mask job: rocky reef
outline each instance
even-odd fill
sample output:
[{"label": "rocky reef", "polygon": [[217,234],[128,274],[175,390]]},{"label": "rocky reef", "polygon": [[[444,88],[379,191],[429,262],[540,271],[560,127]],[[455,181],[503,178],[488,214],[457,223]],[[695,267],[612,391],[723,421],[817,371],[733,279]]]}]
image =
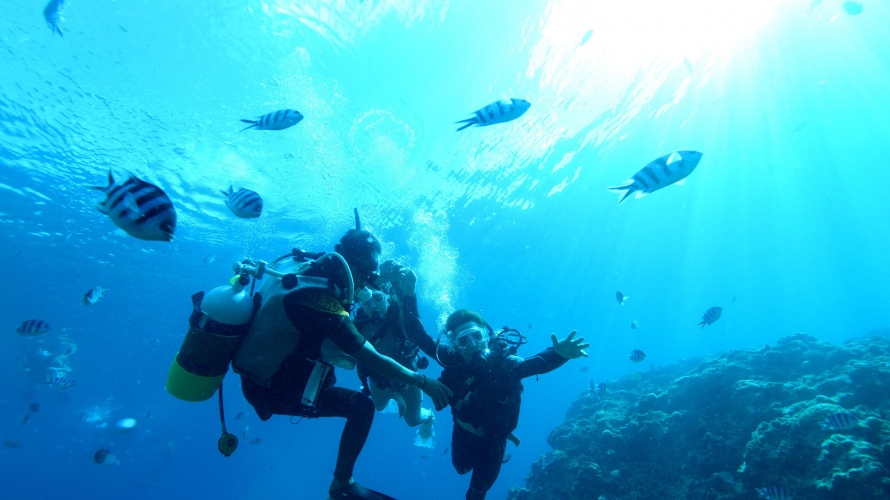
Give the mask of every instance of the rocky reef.
[{"label": "rocky reef", "polygon": [[[860,500],[890,498],[890,338],[878,335],[852,340],[839,347],[800,333],[781,338],[776,345],[754,350],[736,350],[702,360],[690,360],[625,377],[609,384],[607,391],[582,395],[571,407],[564,422],[553,430],[547,440],[553,449],[533,464],[524,488],[512,488],[507,500],[534,500],[607,499],[636,500],[693,499],[726,500],[758,498],[757,488],[780,487],[795,498]],[[821,422],[845,410],[858,420],[848,430],[822,430]]]}]

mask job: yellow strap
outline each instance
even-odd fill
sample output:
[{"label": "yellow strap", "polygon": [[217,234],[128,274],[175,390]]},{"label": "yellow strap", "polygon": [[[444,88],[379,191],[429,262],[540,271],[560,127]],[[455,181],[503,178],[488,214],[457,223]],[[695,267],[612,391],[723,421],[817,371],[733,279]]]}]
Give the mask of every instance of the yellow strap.
[{"label": "yellow strap", "polygon": [[299,294],[298,304],[327,313],[344,316],[350,315],[342,306],[338,300],[328,292],[320,289],[311,289]]}]

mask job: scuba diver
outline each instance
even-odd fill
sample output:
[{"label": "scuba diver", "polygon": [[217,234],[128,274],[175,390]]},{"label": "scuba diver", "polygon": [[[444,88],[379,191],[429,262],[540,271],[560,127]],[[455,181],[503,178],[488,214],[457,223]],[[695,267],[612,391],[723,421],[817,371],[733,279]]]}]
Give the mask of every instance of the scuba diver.
[{"label": "scuba diver", "polygon": [[[418,368],[425,369],[429,364],[428,358],[419,357],[419,351],[435,358],[435,342],[424,329],[419,317],[416,293],[416,276],[413,271],[390,260],[380,265],[381,275],[377,281],[389,294],[381,290],[376,290],[359,298],[361,306],[356,313],[354,323],[357,329],[375,348],[378,352],[393,359],[409,370],[416,372]],[[410,428],[420,425],[415,440],[415,445],[433,448],[435,441],[433,432],[434,412],[421,406],[422,396],[419,389],[374,373],[360,363],[357,372],[363,386],[363,392],[371,397],[378,411],[384,411],[392,400],[398,407],[398,411]]]},{"label": "scuba diver", "polygon": [[582,338],[575,339],[576,330],[560,341],[555,334],[551,334],[552,347],[529,358],[523,358],[515,355],[517,348],[527,340],[517,331],[505,328],[495,333],[479,313],[461,308],[448,317],[445,328],[448,345],[440,349],[445,355],[436,358],[444,367],[440,380],[453,392],[450,401],[454,423],[451,448],[453,466],[460,475],[473,471],[465,500],[482,500],[497,478],[504,459],[507,440],[520,444],[512,433],[517,427],[520,409],[523,378],[547,373],[561,366],[569,360],[587,355],[584,349],[590,346]]}]

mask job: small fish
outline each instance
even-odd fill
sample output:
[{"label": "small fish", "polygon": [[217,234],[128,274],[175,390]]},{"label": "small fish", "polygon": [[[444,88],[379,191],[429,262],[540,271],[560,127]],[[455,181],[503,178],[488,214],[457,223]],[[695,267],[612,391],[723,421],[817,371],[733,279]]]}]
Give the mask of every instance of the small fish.
[{"label": "small fish", "polygon": [[770,487],[757,489],[754,490],[759,494],[758,498],[762,498],[768,500],[789,500],[795,498],[783,488],[774,486]]},{"label": "small fish", "polygon": [[862,13],[864,9],[862,4],[858,2],[854,1],[845,1],[843,4],[843,8],[847,14],[853,16],[858,15]]},{"label": "small fish", "polygon": [[511,454],[507,453],[503,456],[501,463],[504,464],[508,463],[512,457]]},{"label": "small fish", "polygon": [[448,454],[449,448],[450,447],[445,447],[444,451],[443,452],[443,456]]},{"label": "small fish", "polygon": [[702,156],[700,152],[688,150],[680,150],[660,157],[645,166],[623,185],[607,188],[616,191],[625,191],[621,196],[619,204],[632,194],[636,192],[637,199],[672,184],[682,185],[686,177],[691,174],[698,164]]},{"label": "small fish", "polygon": [[588,30],[584,35],[579,45],[580,46],[582,46],[589,41],[592,36],[593,32],[592,30]]},{"label": "small fish", "polygon": [[32,413],[27,413],[29,414],[25,414],[20,421],[20,425],[25,425],[29,421],[31,414]]},{"label": "small fish", "polygon": [[597,387],[599,392],[601,393],[605,392],[607,388],[607,384],[604,382],[600,382]]},{"label": "small fish", "polygon": [[242,218],[256,218],[260,217],[263,207],[263,200],[259,194],[251,190],[241,188],[236,192],[233,191],[231,184],[228,191],[221,191],[222,194],[227,197],[225,204],[235,216]]},{"label": "small fish", "polygon": [[2,445],[7,448],[14,449],[19,448],[20,444],[17,440],[11,439],[7,439],[2,442]]},{"label": "small fish", "polygon": [[237,414],[234,417],[235,420],[240,420],[244,419],[248,415],[246,411],[242,411]]},{"label": "small fish", "polygon": [[418,456],[422,459],[426,460],[429,458],[426,455],[422,454],[421,454]]},{"label": "small fish", "polygon": [[111,171],[108,172],[108,186],[104,187],[96,186],[92,188],[106,193],[106,199],[97,205],[98,210],[109,217],[115,225],[129,234],[139,239],[151,241],[172,241],[176,225],[176,213],[171,201],[164,191],[158,187],[132,176],[122,184],[116,184]]},{"label": "small fish", "polygon": [[58,25],[59,23],[61,13],[65,4],[65,0],[51,0],[45,7],[43,14],[48,25],[54,34],[63,35]]},{"label": "small fish", "polygon": [[206,264],[211,264],[216,260],[216,256],[214,255],[208,255],[204,257],[203,262]]},{"label": "small fish", "polygon": [[35,337],[47,333],[51,329],[48,324],[41,320],[28,320],[21,323],[15,330],[20,336],[27,337]]},{"label": "small fish", "polygon": [[631,298],[627,296],[625,296],[622,292],[618,291],[617,291],[615,297],[616,295],[616,300],[619,304],[620,305],[624,305],[625,300]]},{"label": "small fish", "polygon": [[34,402],[29,404],[29,411],[33,413],[35,413],[39,411],[40,407],[38,403]]},{"label": "small fish", "polygon": [[476,125],[481,127],[515,120],[525,113],[530,107],[531,103],[523,99],[512,98],[509,100],[503,100],[492,103],[474,112],[475,116],[454,123],[465,124],[456,131],[460,131],[471,126]]},{"label": "small fish", "polygon": [[85,293],[83,300],[83,304],[87,306],[95,304],[100,300],[104,299],[103,294],[109,290],[100,286],[96,286]]},{"label": "small fish", "polygon": [[630,324],[630,328],[634,330],[638,329],[639,327],[639,323],[635,320],[633,320]]},{"label": "small fish", "polygon": [[283,130],[297,124],[303,119],[303,115],[299,111],[288,109],[284,109],[267,114],[260,117],[255,120],[241,119],[242,122],[252,124],[240,131],[242,131],[254,128],[257,130]]},{"label": "small fish", "polygon": [[820,423],[822,430],[830,430],[835,431],[852,429],[858,427],[859,421],[857,417],[846,411],[842,411],[831,415],[825,420]]},{"label": "small fish", "polygon": [[701,329],[714,323],[721,317],[722,313],[722,307],[710,307],[705,313],[701,322],[695,326],[701,325]]},{"label": "small fish", "polygon": [[589,367],[585,365],[580,368],[580,372],[583,373],[587,372],[589,371]]},{"label": "small fish", "polygon": [[242,431],[242,439],[246,439],[248,435],[249,431],[249,426],[245,426],[245,427]]},{"label": "small fish", "polygon": [[94,462],[98,464],[103,464],[110,453],[110,449],[98,449],[94,454]]},{"label": "small fish", "polygon": [[256,446],[262,444],[263,441],[262,438],[258,437],[255,438],[249,441],[249,444]]},{"label": "small fish", "polygon": [[63,391],[72,388],[75,384],[75,380],[70,377],[53,377],[41,382],[45,385],[53,387],[58,390]]},{"label": "small fish", "polygon": [[644,352],[638,349],[633,349],[628,357],[632,362],[636,363],[641,362],[645,359],[646,355]]}]

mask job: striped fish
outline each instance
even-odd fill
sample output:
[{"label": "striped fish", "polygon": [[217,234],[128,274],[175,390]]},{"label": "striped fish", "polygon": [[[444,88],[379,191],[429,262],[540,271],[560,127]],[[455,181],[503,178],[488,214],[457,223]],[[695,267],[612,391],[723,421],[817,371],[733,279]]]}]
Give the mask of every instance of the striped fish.
[{"label": "striped fish", "polygon": [[759,494],[759,498],[770,500],[789,500],[795,498],[791,494],[781,487],[774,487],[770,487],[757,489],[754,490]]},{"label": "striped fish", "polygon": [[222,194],[227,197],[226,202],[226,206],[231,210],[233,214],[241,218],[256,218],[261,215],[263,207],[263,200],[259,194],[251,190],[241,188],[235,193],[231,184],[228,191],[221,191]]},{"label": "striped fish", "polygon": [[107,187],[92,187],[106,193],[106,199],[96,206],[101,213],[108,215],[114,224],[131,235],[139,239],[153,241],[172,241],[176,224],[176,213],[171,201],[164,191],[158,187],[132,176],[122,184],[117,184],[109,170]]},{"label": "striped fish", "polygon": [[628,356],[629,360],[635,363],[641,362],[645,359],[646,355],[644,352],[638,349],[634,349]]},{"label": "striped fish", "polygon": [[88,306],[96,303],[104,298],[103,296],[108,290],[100,286],[96,286],[85,293],[83,300],[83,305]]},{"label": "striped fish", "polygon": [[53,387],[56,389],[61,391],[69,389],[75,385],[75,380],[70,377],[53,377],[41,382],[45,385]]},{"label": "striped fish", "polygon": [[846,411],[842,411],[831,415],[825,420],[821,422],[822,430],[830,430],[835,431],[852,429],[858,427],[859,421],[857,417]]},{"label": "striped fish", "polygon": [[53,33],[63,36],[61,31],[58,25],[59,23],[61,12],[65,4],[65,0],[50,0],[44,10],[43,14],[48,25],[51,29]]},{"label": "striped fish", "polygon": [[254,446],[262,444],[263,441],[262,438],[257,437],[249,441],[249,444],[254,445]]},{"label": "striped fish", "polygon": [[236,420],[241,420],[248,416],[247,412],[243,411],[241,411],[233,418]]},{"label": "striped fish", "polygon": [[474,125],[480,126],[486,126],[515,120],[525,113],[530,107],[531,103],[523,99],[512,98],[507,100],[496,101],[474,112],[473,117],[455,122],[465,124],[456,130],[459,131]]},{"label": "striped fish", "polygon": [[241,119],[242,122],[252,124],[240,131],[242,131],[254,128],[257,130],[282,130],[297,124],[303,119],[303,115],[298,111],[289,109],[285,109],[264,115],[255,120]]},{"label": "striped fish", "polygon": [[20,336],[27,337],[35,337],[48,332],[51,328],[47,323],[41,320],[32,320],[23,321],[15,330]]},{"label": "striped fish", "polygon": [[682,185],[685,178],[697,167],[703,153],[687,150],[681,150],[660,157],[646,165],[622,186],[609,187],[608,190],[625,191],[618,202],[621,203],[633,193],[639,198],[669,185],[674,184]]},{"label": "striped fish", "polygon": [[696,326],[701,325],[701,329],[714,323],[721,317],[722,313],[722,307],[710,307],[705,313],[701,322]]},{"label": "striped fish", "polygon": [[619,304],[620,305],[624,305],[624,301],[630,297],[624,295],[622,292],[618,291],[616,293],[616,299]]}]

